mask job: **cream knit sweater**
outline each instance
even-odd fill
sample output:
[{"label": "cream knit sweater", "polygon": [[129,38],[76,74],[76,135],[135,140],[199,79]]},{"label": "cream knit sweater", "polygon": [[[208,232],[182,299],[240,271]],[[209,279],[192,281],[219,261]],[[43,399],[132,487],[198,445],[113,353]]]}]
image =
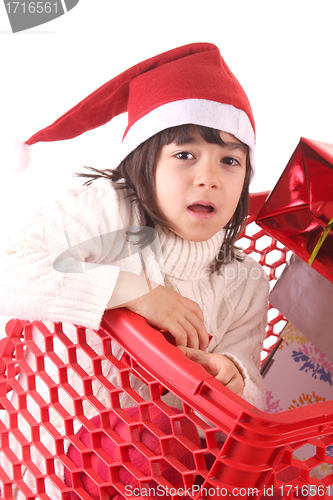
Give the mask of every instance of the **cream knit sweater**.
[{"label": "cream knit sweater", "polygon": [[[126,198],[124,191],[115,191],[109,180],[99,179],[90,185],[68,192],[63,200],[41,208],[17,239],[6,242],[0,254],[0,313],[21,319],[64,322],[65,332],[71,338],[71,324],[80,324],[92,329],[98,329],[105,308],[112,295],[120,269],[142,274],[141,262],[138,253],[123,259],[125,243],[123,227],[138,225],[137,207]],[[213,336],[207,351],[222,353],[232,359],[244,377],[245,383],[243,398],[260,409],[264,409],[264,395],[262,379],[259,372],[260,358],[265,331],[268,302],[268,280],[261,266],[246,255],[242,262],[235,261],[222,267],[219,274],[212,274],[209,267],[223,240],[224,234],[222,230],[206,242],[198,243],[186,241],[172,233],[158,232],[159,247],[155,253],[148,247],[142,253],[149,278],[156,282],[162,283],[198,303],[203,312],[207,331]],[[172,395],[166,395],[166,401],[175,406],[180,406]],[[110,382],[116,384],[116,374],[109,373]],[[145,397],[144,390],[136,387],[139,392]],[[92,368],[83,366],[88,373]],[[104,394],[98,396],[102,402]],[[130,407],[130,400],[124,404]]]}]

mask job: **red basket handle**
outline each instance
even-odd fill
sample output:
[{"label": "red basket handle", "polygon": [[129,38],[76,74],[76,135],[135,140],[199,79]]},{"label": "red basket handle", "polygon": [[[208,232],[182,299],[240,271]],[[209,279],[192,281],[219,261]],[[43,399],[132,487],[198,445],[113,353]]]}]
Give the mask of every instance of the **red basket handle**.
[{"label": "red basket handle", "polygon": [[[276,439],[279,445],[313,436],[320,435],[322,426],[333,427],[332,401],[322,402],[314,405],[297,408],[276,414],[267,414],[249,404],[244,400],[227,389],[213,377],[201,366],[187,358],[181,350],[167,342],[161,333],[149,326],[145,319],[126,309],[116,309],[104,312],[101,328],[115,339],[123,349],[127,352],[148,372],[155,376],[158,381],[175,394],[180,394],[181,399],[187,398],[193,405],[202,392],[203,388],[211,388],[210,399],[214,405],[213,412],[222,426],[227,417],[225,412],[231,415],[234,423],[245,413],[269,427],[261,433],[269,435],[272,440]],[[201,398],[200,404],[203,415],[210,408],[204,403]],[[223,412],[223,418],[219,419],[218,412]],[[217,420],[211,415],[210,421]]]},{"label": "red basket handle", "polygon": [[[103,316],[101,328],[111,333],[113,338],[117,341],[122,348],[126,351],[144,368],[159,380],[164,385],[169,389],[177,391],[181,382],[181,388],[183,392],[193,395],[197,393],[203,382],[214,378],[201,366],[188,359],[182,351],[168,342],[161,333],[150,326],[144,318],[126,309],[121,308],[107,311]],[[165,367],[170,368],[166,374]]]}]

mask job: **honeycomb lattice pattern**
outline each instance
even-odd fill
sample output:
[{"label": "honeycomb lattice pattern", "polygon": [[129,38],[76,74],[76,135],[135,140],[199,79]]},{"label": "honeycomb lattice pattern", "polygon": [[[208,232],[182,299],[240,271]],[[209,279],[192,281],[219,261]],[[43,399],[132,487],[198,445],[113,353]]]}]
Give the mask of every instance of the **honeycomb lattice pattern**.
[{"label": "honeycomb lattice pattern", "polygon": [[[244,498],[329,498],[331,488],[333,496],[333,420],[332,401],[270,415],[259,411],[226,389],[199,366],[189,360],[175,347],[169,344],[161,333],[149,327],[145,321],[129,311],[119,309],[106,313],[100,330],[96,331],[72,325],[11,320],[7,326],[7,337],[0,342],[0,500],[95,500],[152,498],[189,499],[194,500],[237,496]],[[253,224],[251,218],[240,244],[263,265],[274,282],[286,262],[287,250],[269,238]],[[266,353],[275,344],[284,318],[271,308]],[[303,462],[294,457],[301,448],[307,458]]]},{"label": "honeycomb lattice pattern", "polygon": [[[248,218],[247,225],[240,238],[239,245],[243,252],[249,255],[262,265],[268,276],[270,281],[270,288],[272,289],[276,281],[279,277],[292,254],[287,248],[278,241],[270,236],[255,223],[255,220],[269,193],[267,192],[250,194],[250,214]],[[279,341],[279,336],[287,321],[280,312],[271,305],[269,305],[268,318],[268,322],[266,332],[266,339],[264,343],[264,348],[262,352],[262,362],[264,362],[268,355],[272,352]]]},{"label": "honeycomb lattice pattern", "polygon": [[[239,246],[245,253],[249,255],[262,265],[268,275],[270,280],[271,288],[273,287],[276,281],[281,274],[285,266],[291,255],[290,251],[276,240],[270,237],[253,221],[248,224],[239,242]],[[270,304],[268,315],[267,335],[264,344],[264,349],[262,353],[262,361],[264,361],[279,340],[279,336],[287,321],[280,312]]]},{"label": "honeycomb lattice pattern", "polygon": [[[329,402],[313,405],[313,412],[300,408],[273,415],[260,412],[227,390],[204,372],[204,378],[195,364],[185,358],[174,374],[174,360],[180,351],[168,343],[162,335],[146,325],[146,331],[131,312],[118,310],[109,314],[106,324],[99,332],[69,325],[31,323],[12,320],[7,327],[9,336],[1,359],[0,402],[2,407],[0,425],[0,478],[1,498],[8,500],[18,498],[52,500],[57,499],[114,499],[163,497],[184,498],[215,498],[240,495],[246,498],[273,498],[300,498],[310,485],[319,492],[314,498],[328,498],[329,486],[333,484],[333,413]],[[146,349],[145,360],[119,349],[127,342],[141,352]],[[168,405],[163,399],[173,393],[181,399],[180,410]],[[295,458],[294,451],[305,446],[309,446],[308,457],[304,462]],[[161,359],[154,360],[152,369],[148,368],[153,355],[152,347],[157,341]],[[111,371],[119,375],[110,382]],[[145,390],[138,390],[138,380]],[[113,332],[111,323],[117,325]],[[125,336],[126,342],[118,341]],[[136,328],[140,333],[131,333]]]}]

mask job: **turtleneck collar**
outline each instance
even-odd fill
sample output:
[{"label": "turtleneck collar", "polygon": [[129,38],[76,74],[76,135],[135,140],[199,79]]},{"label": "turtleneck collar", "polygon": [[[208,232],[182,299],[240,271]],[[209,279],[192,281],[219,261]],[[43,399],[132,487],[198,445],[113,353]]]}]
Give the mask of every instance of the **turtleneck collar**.
[{"label": "turtleneck collar", "polygon": [[165,275],[178,279],[187,280],[197,280],[206,277],[210,274],[210,267],[222,244],[225,234],[225,230],[221,230],[208,240],[201,242],[194,242],[186,240],[175,234],[170,231],[165,232],[160,230],[158,231],[164,263],[164,271]]}]

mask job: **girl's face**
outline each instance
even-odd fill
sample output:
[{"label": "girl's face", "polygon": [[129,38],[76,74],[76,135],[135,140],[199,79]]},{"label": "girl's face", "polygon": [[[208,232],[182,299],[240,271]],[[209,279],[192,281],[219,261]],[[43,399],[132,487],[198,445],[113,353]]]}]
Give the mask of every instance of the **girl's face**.
[{"label": "girl's face", "polygon": [[186,240],[200,242],[208,240],[226,225],[232,217],[236,209],[242,191],[246,170],[246,151],[242,143],[229,133],[219,132],[225,145],[213,144],[206,142],[195,128],[188,142],[184,144],[171,143],[162,147],[157,159],[155,178],[156,193],[158,207],[174,232]]}]

